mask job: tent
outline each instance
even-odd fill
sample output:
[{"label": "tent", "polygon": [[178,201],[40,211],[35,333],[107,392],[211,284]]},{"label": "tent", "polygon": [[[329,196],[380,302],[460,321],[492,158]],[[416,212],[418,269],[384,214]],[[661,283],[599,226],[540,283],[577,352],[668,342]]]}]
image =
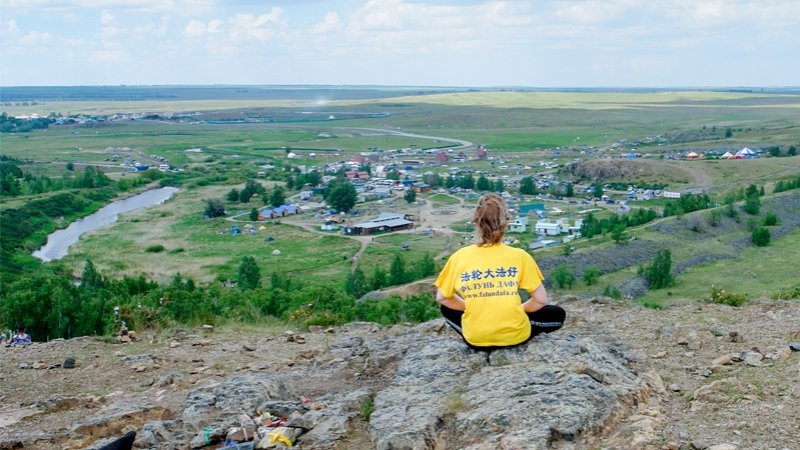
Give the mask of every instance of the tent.
[{"label": "tent", "polygon": [[277,256],[281,254],[280,250],[276,249],[272,251],[272,255],[273,255]]},{"label": "tent", "polygon": [[689,152],[691,153],[687,154],[687,159],[697,159],[699,158],[699,154],[695,152]]},{"label": "tent", "polygon": [[752,158],[756,156],[756,153],[752,150],[747,147],[745,147],[736,153],[736,156],[738,156],[746,158]]},{"label": "tent", "polygon": [[721,157],[721,159],[733,159],[734,157],[734,155],[729,152],[725,152]]}]

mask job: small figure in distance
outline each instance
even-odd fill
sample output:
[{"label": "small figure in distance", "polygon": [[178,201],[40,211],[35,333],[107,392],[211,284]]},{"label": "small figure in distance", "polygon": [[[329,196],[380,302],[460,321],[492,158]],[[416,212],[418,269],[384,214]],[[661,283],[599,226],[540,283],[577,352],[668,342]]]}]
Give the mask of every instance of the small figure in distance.
[{"label": "small figure in distance", "polygon": [[[451,255],[435,282],[437,288],[436,299],[441,305],[441,311],[446,321],[465,341],[471,349],[488,350],[522,344],[537,334],[554,332],[563,326],[566,314],[563,308],[548,304],[548,296],[543,283],[544,278],[532,256],[524,250],[503,244],[502,240],[510,218],[506,204],[501,197],[495,194],[487,194],[479,199],[473,218],[477,243],[462,248]],[[520,289],[530,293],[530,298],[523,303],[519,294]]]},{"label": "small figure in distance", "polygon": [[7,335],[2,331],[0,331],[0,346],[9,346],[8,339]]},{"label": "small figure in distance", "polygon": [[31,336],[26,333],[24,325],[20,324],[18,328],[18,333],[12,338],[11,343],[21,345],[27,345],[31,343]]},{"label": "small figure in distance", "polygon": [[126,321],[122,320],[120,329],[117,334],[117,338],[119,342],[125,343],[138,341],[138,338],[135,332],[128,330],[127,326]]}]

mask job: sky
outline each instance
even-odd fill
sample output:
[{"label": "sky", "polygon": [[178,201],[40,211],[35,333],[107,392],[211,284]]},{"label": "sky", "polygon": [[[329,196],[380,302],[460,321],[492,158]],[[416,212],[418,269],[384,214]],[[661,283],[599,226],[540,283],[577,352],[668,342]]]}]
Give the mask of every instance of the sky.
[{"label": "sky", "polygon": [[263,85],[317,85],[597,87],[686,87],[797,86],[800,79],[800,0],[509,0],[503,1],[435,0],[0,0],[0,86],[75,85],[252,84]]}]

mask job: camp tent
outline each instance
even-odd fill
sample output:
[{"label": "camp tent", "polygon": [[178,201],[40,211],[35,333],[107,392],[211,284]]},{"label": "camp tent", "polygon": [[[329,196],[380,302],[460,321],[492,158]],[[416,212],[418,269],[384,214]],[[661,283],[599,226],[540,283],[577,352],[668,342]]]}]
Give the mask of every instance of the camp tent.
[{"label": "camp tent", "polygon": [[729,152],[725,152],[721,157],[721,159],[733,159],[734,155]]},{"label": "camp tent", "polygon": [[756,153],[752,150],[747,147],[745,147],[736,153],[736,157],[737,156],[745,158],[752,158],[756,156]]},{"label": "camp tent", "polygon": [[687,159],[697,159],[699,158],[699,154],[695,152],[689,152],[691,153],[687,154]]}]

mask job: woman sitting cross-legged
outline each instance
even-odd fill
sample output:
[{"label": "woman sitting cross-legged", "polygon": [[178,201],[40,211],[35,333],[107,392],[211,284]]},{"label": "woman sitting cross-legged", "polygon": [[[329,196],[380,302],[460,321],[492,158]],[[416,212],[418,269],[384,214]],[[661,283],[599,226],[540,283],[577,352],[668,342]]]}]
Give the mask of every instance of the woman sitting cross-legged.
[{"label": "woman sitting cross-legged", "polygon": [[[540,333],[548,333],[559,329],[563,326],[566,314],[563,308],[548,304],[548,295],[542,283],[544,278],[532,256],[522,249],[514,248],[501,242],[510,218],[507,207],[501,197],[495,194],[486,194],[478,202],[473,219],[476,230],[477,243],[460,249],[451,255],[435,282],[437,288],[436,299],[441,305],[441,311],[447,323],[460,334],[470,348],[487,350],[521,344]],[[519,294],[520,290],[528,291],[531,298],[523,303]]]}]

